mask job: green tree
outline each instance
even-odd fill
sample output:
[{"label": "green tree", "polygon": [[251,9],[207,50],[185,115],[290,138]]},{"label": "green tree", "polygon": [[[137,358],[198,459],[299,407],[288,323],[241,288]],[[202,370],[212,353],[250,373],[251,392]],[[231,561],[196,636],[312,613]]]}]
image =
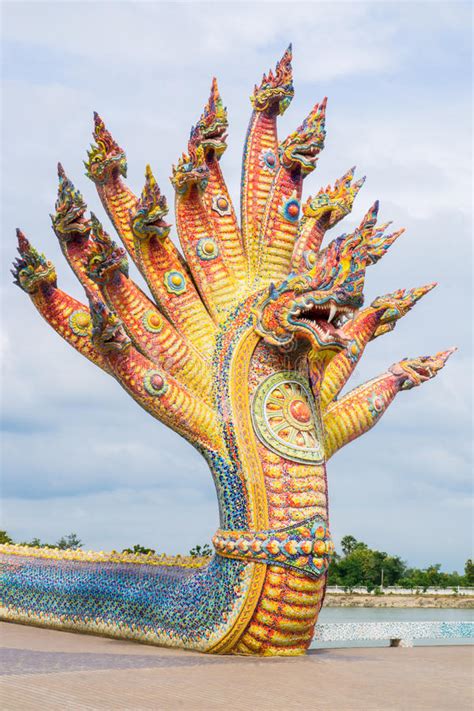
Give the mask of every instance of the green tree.
[{"label": "green tree", "polygon": [[122,553],[141,554],[154,554],[157,552],[153,549],[142,546],[140,544],[136,544],[132,547],[134,548],[129,548],[123,549]]},{"label": "green tree", "polygon": [[13,544],[14,542],[5,530],[0,530],[0,544]]},{"label": "green tree", "polygon": [[381,586],[383,581],[383,587],[397,585],[404,574],[407,566],[398,556],[391,556],[384,552],[374,550],[374,584]]},{"label": "green tree", "polygon": [[57,542],[55,547],[63,550],[68,549],[76,550],[82,547],[83,544],[78,537],[76,533],[72,533],[61,537]]},{"label": "green tree", "polygon": [[212,556],[213,551],[209,544],[205,543],[204,546],[197,545],[189,551],[189,554],[194,557],[201,557]]},{"label": "green tree", "polygon": [[383,578],[384,580],[384,586],[390,586],[397,585],[405,573],[407,566],[405,562],[400,557],[386,555],[382,562],[382,566],[384,574]]},{"label": "green tree", "polygon": [[30,541],[21,542],[19,545],[23,546],[36,547],[51,547],[53,546],[48,546],[48,544],[43,544],[37,536]]},{"label": "green tree", "polygon": [[472,560],[466,561],[465,576],[460,575],[455,571],[451,573],[442,573],[440,564],[433,564],[424,569],[408,568],[405,562],[398,556],[392,556],[383,551],[373,550],[350,534],[342,538],[341,544],[343,555],[335,557],[329,568],[329,584],[350,588],[361,586],[367,587],[369,591],[379,588],[382,584],[382,572],[384,587],[397,585],[402,587],[425,590],[430,587],[449,588],[456,588],[474,583],[474,565]]},{"label": "green tree", "polygon": [[340,584],[340,578],[338,564],[339,566],[340,556],[337,552],[334,552],[329,565],[328,572],[328,585],[332,586]]},{"label": "green tree", "polygon": [[471,558],[466,561],[465,568],[465,580],[468,586],[469,585],[474,585],[474,564]]},{"label": "green tree", "polygon": [[419,588],[425,590],[429,587],[449,588],[451,587],[455,588],[459,586],[464,586],[468,583],[466,577],[460,575],[455,571],[451,573],[445,573],[440,571],[440,564],[435,564],[421,570],[416,568],[408,569],[399,584],[408,588]]},{"label": "green tree", "polygon": [[344,556],[349,555],[359,543],[352,535],[347,535],[342,538],[341,542],[341,546]]},{"label": "green tree", "polygon": [[339,564],[339,571],[342,578],[344,587],[353,588],[359,586],[367,586],[369,590],[379,583],[377,576],[377,562],[373,551],[368,548],[365,544],[359,544],[354,547],[352,551],[342,559]]}]

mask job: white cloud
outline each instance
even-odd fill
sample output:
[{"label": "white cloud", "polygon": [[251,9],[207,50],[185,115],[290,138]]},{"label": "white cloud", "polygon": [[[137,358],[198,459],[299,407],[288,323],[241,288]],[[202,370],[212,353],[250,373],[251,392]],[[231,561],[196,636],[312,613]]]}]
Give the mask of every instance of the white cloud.
[{"label": "white cloud", "polygon": [[396,65],[400,50],[396,38],[397,25],[377,21],[368,4],[306,3],[292,3],[291,11],[284,3],[190,3],[186,4],[156,3],[93,3],[49,5],[55,18],[52,23],[43,3],[29,4],[29,23],[25,23],[25,5],[9,8],[5,23],[5,36],[9,39],[35,47],[42,47],[60,55],[65,52],[86,63],[93,62],[126,76],[133,72],[159,66],[183,71],[194,66],[197,59],[201,62],[212,61],[214,66],[238,59],[239,65],[248,68],[270,44],[294,42],[307,79],[313,81],[323,75],[330,79],[341,76],[383,71]]}]

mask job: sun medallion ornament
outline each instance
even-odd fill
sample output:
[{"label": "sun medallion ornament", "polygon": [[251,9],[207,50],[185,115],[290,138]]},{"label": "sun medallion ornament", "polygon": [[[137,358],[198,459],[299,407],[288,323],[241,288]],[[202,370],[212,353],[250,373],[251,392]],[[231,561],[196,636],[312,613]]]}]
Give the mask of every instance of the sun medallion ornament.
[{"label": "sun medallion ornament", "polygon": [[253,405],[253,418],[255,429],[260,440],[274,451],[298,462],[321,462],[324,458],[321,426],[315,402],[308,381],[300,375],[290,371],[282,371],[268,378],[256,390]]}]

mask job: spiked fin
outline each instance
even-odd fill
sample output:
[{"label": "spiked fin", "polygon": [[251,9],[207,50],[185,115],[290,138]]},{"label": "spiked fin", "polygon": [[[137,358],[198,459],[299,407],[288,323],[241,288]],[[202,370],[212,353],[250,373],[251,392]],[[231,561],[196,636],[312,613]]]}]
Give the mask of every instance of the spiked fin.
[{"label": "spiked fin", "polygon": [[390,222],[377,226],[377,220],[379,209],[379,201],[377,200],[369,209],[356,231],[361,236],[366,253],[367,265],[374,264],[382,257],[393,243],[405,230],[403,229],[389,235],[383,235],[388,226],[389,228]]}]

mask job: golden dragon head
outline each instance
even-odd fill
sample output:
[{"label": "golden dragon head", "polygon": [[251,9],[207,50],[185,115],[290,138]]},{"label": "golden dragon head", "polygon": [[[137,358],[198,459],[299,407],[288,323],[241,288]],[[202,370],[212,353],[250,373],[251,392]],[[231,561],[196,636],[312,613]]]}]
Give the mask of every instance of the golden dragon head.
[{"label": "golden dragon head", "polygon": [[373,335],[373,339],[394,329],[396,323],[412,309],[416,302],[437,286],[436,281],[427,285],[410,289],[409,290],[401,289],[386,295],[378,297],[371,303],[371,308],[383,312],[380,317],[379,325]]},{"label": "golden dragon head", "polygon": [[33,247],[20,229],[16,229],[18,241],[18,250],[20,257],[15,260],[11,272],[14,278],[14,283],[26,292],[32,294],[41,289],[48,291],[51,288],[56,287],[57,283],[56,271],[54,265]]},{"label": "golden dragon head", "polygon": [[50,215],[52,222],[52,226],[56,235],[61,241],[78,240],[87,239],[89,235],[91,227],[90,222],[85,216],[87,206],[81,193],[76,189],[71,181],[67,177],[60,162],[57,167],[59,180],[58,191],[58,196],[55,205],[55,215]]},{"label": "golden dragon head", "polygon": [[121,320],[95,295],[88,291],[87,292],[92,320],[92,342],[97,349],[104,353],[121,355],[127,353],[131,346],[131,341],[126,333]]},{"label": "golden dragon head", "polygon": [[327,100],[326,97],[320,104],[316,104],[308,116],[301,125],[282,142],[279,147],[280,163],[289,171],[300,171],[304,176],[311,172],[315,168],[318,156],[323,147],[326,133],[325,128],[325,115]]},{"label": "golden dragon head", "polygon": [[126,251],[115,243],[105,231],[102,225],[95,215],[91,212],[92,238],[92,242],[90,251],[88,257],[86,268],[87,273],[91,280],[100,285],[110,282],[118,270],[128,277],[128,263]]},{"label": "golden dragon head", "polygon": [[338,238],[331,242],[326,249],[319,253],[317,261],[311,270],[303,274],[292,274],[278,286],[271,285],[268,293],[259,302],[255,308],[255,329],[271,345],[287,346],[296,340],[304,339],[310,343],[313,350],[327,349],[338,350],[344,347],[349,340],[338,324],[345,316],[350,315],[362,305],[366,263],[366,247],[361,236],[357,234]]},{"label": "golden dragon head", "polygon": [[443,368],[448,358],[457,350],[456,346],[439,352],[433,356],[422,356],[418,358],[410,359],[406,358],[395,364],[389,368],[390,372],[399,379],[402,390],[408,390],[419,385],[435,376],[439,370]]},{"label": "golden dragon head", "polygon": [[226,141],[228,124],[227,111],[223,104],[219,91],[216,78],[212,79],[211,91],[209,99],[199,120],[191,132],[191,141],[202,146],[205,156],[215,155],[219,159],[227,147]]},{"label": "golden dragon head", "polygon": [[149,165],[146,165],[145,184],[135,210],[136,211],[130,214],[132,230],[137,239],[148,239],[154,236],[161,240],[167,237],[170,231],[171,225],[166,222],[164,218],[168,213],[168,208],[166,198],[161,192]]},{"label": "golden dragon head", "polygon": [[319,219],[326,217],[328,229],[332,227],[351,212],[353,203],[357,194],[365,181],[365,176],[353,183],[352,181],[354,176],[355,165],[334,183],[334,188],[329,185],[325,189],[321,188],[317,194],[313,197],[309,197],[302,209],[304,216],[308,218]]},{"label": "golden dragon head", "polygon": [[206,164],[203,147],[195,142],[191,139],[188,145],[189,154],[183,153],[178,161],[177,166],[173,165],[172,170],[171,182],[176,192],[182,195],[195,186],[200,192],[204,191],[208,183],[209,170]]},{"label": "golden dragon head", "polygon": [[290,44],[280,61],[277,63],[275,71],[270,70],[267,76],[265,73],[259,86],[255,86],[253,94],[250,98],[254,110],[258,112],[276,110],[281,116],[292,101],[294,94],[292,71],[292,46]]},{"label": "golden dragon head", "polygon": [[126,177],[127,173],[127,164],[125,152],[119,146],[112,137],[100,116],[94,111],[94,129],[93,136],[96,142],[88,152],[88,160],[84,162],[86,169],[86,175],[97,184],[102,185],[117,177],[121,176]]}]

